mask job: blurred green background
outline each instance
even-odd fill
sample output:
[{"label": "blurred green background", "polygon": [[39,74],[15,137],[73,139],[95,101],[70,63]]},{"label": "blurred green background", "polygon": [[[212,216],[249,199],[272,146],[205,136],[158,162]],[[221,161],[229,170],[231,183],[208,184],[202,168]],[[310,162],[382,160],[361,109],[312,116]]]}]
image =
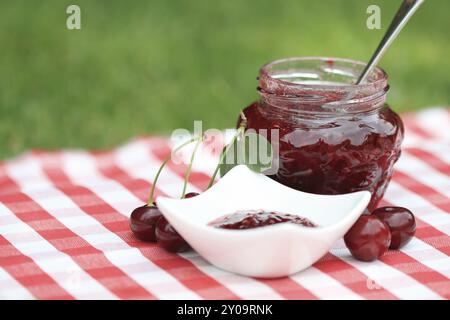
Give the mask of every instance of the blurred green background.
[{"label": "blurred green background", "polygon": [[[387,0],[285,0],[281,1],[267,0],[250,1],[236,0],[219,1],[205,0],[132,1],[56,0],[37,1],[23,0],[2,0],[0,7],[0,158],[9,157],[29,148],[43,148],[52,149],[65,147],[106,148],[122,143],[133,136],[150,133],[167,134],[177,127],[192,128],[192,120],[204,120],[204,127],[229,127],[234,125],[238,111],[256,98],[256,78],[259,67],[268,61],[289,56],[317,55],[353,58],[366,61],[381,38],[401,1]],[[448,105],[450,101],[450,65],[449,60],[450,0],[428,0],[411,21],[380,64],[390,73],[391,89],[388,100],[396,111],[414,110],[433,105]],[[66,8],[70,3],[81,6],[82,30],[66,30]],[[366,25],[368,4],[378,4],[382,10],[382,30],[367,30]]]}]

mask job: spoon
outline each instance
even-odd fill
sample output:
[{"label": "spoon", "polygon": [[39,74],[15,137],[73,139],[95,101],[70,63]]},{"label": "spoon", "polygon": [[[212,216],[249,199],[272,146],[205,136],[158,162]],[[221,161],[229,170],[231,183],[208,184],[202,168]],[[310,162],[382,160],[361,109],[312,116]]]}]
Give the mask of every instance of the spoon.
[{"label": "spoon", "polygon": [[[161,196],[157,198],[156,202],[163,215],[185,240],[204,258],[219,268],[246,276],[273,278],[286,276],[308,268],[329,251],[333,244],[345,234],[363,212],[370,200],[370,192],[362,191],[340,195],[318,195],[298,191],[283,185],[264,175],[253,172],[243,164],[231,169],[228,173],[209,189],[195,197],[187,199],[173,199]],[[310,228],[288,223],[280,223],[270,226],[244,230],[226,230],[207,225],[220,217],[242,210],[262,209],[301,216],[315,223],[318,227]]]},{"label": "spoon", "polygon": [[412,16],[417,10],[420,6],[426,0],[404,0],[382,40],[378,47],[363,71],[357,80],[356,84],[360,84],[364,82],[369,74],[378,63],[381,59],[386,51]]}]

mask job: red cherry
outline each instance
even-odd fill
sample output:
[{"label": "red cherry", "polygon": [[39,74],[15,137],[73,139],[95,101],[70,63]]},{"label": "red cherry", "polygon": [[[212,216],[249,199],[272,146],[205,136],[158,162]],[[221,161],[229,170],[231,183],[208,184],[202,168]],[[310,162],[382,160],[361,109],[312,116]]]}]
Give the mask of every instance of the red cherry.
[{"label": "red cherry", "polygon": [[389,247],[391,239],[389,228],[386,224],[373,215],[362,215],[347,233],[344,237],[345,244],[355,258],[362,261],[372,261],[377,259],[387,251]]},{"label": "red cherry", "polygon": [[133,210],[129,220],[131,229],[134,235],[139,239],[143,241],[156,242],[155,232],[155,228],[157,221],[162,215],[157,206],[144,205]]},{"label": "red cherry", "polygon": [[199,193],[193,192],[189,192],[191,193],[187,193],[184,198],[190,198],[195,197],[199,195]]},{"label": "red cherry", "polygon": [[401,207],[380,207],[371,213],[388,225],[391,233],[391,240],[390,249],[398,249],[407,244],[411,240],[415,233],[416,229],[416,224],[414,216],[411,211],[405,208]]},{"label": "red cherry", "polygon": [[186,251],[190,248],[186,241],[185,241],[162,215],[158,220],[156,224],[155,233],[158,244],[165,249],[170,252],[181,252]]}]

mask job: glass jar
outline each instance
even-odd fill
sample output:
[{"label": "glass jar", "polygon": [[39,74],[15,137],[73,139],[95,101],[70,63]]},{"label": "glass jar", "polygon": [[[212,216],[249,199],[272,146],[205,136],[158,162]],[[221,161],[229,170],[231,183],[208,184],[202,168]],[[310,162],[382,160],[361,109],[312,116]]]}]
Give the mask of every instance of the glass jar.
[{"label": "glass jar", "polygon": [[392,176],[394,163],[398,160],[404,131],[401,119],[385,102],[388,90],[387,75],[382,69],[378,68],[373,71],[364,84],[354,85],[358,76],[363,69],[366,63],[344,59],[312,57],[301,57],[274,61],[262,67],[260,71],[258,91],[261,99],[243,110],[247,120],[247,128],[258,129],[279,129],[279,141],[271,141],[274,148],[278,148],[278,172],[270,177],[283,184],[298,190],[319,194],[339,194],[365,190],[371,191],[372,197],[367,210],[373,211],[380,201]]}]

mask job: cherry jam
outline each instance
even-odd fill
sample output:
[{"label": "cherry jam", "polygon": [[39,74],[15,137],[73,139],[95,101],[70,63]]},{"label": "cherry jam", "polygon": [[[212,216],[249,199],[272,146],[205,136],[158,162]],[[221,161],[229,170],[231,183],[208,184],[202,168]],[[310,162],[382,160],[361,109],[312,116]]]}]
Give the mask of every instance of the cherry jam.
[{"label": "cherry jam", "polygon": [[271,177],[283,184],[298,190],[319,194],[340,194],[365,190],[371,191],[372,197],[368,208],[371,212],[380,201],[392,176],[394,163],[398,160],[404,131],[401,118],[384,103],[388,89],[386,72],[378,68],[372,73],[365,84],[352,85],[366,64],[350,60],[323,58],[292,58],[268,63],[260,70],[259,85],[260,100],[244,109],[248,129],[278,129],[278,137],[275,141],[269,132],[267,136],[274,149],[278,149],[275,159],[278,169]]},{"label": "cherry jam", "polygon": [[316,227],[315,224],[306,218],[294,215],[269,211],[257,210],[255,211],[239,211],[210,222],[209,225],[218,228],[227,229],[242,230],[268,226],[280,223],[291,223],[301,225],[307,227]]}]

